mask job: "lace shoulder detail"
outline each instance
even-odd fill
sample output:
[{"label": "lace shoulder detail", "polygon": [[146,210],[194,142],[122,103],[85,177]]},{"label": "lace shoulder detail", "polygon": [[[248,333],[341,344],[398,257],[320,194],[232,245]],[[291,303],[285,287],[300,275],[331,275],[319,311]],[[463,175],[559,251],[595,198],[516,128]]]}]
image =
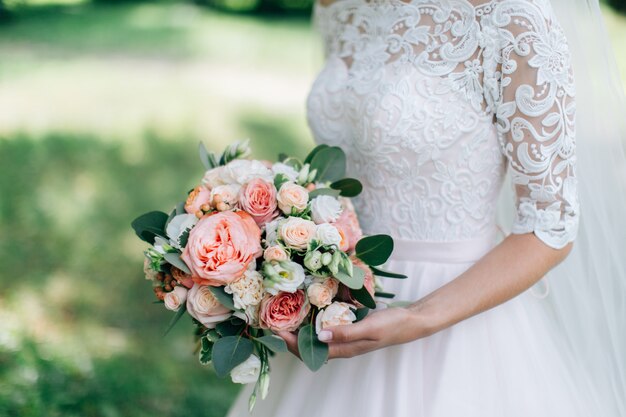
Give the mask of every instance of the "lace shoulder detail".
[{"label": "lace shoulder detail", "polygon": [[577,195],[575,140],[575,87],[570,54],[566,37],[547,0],[502,0],[497,6],[487,24],[498,32],[499,50],[500,88],[496,105],[496,116],[502,149],[508,160],[517,197],[517,211],[512,233],[533,232],[548,245],[555,248],[561,248],[574,239],[577,233],[579,216],[579,205]]}]

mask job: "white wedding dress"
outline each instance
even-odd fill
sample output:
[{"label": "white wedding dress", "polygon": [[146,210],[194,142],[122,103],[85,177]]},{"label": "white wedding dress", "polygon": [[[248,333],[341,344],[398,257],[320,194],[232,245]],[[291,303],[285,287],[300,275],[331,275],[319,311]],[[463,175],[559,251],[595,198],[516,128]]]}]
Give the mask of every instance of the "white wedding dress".
[{"label": "white wedding dress", "polygon": [[[325,47],[325,64],[312,85],[307,101],[308,123],[317,142],[343,147],[348,157],[348,175],[362,180],[365,189],[354,201],[365,234],[386,233],[394,237],[395,249],[385,268],[408,275],[408,280],[385,279],[385,290],[397,294],[397,300],[416,300],[455,278],[493,247],[498,239],[496,216],[497,201],[507,170],[517,199],[512,233],[533,233],[547,245],[559,249],[576,238],[579,218],[575,144],[575,93],[567,41],[547,0],[503,0],[485,1],[453,0],[337,0],[328,4],[315,3],[312,19]],[[379,417],[618,417],[603,410],[603,395],[587,385],[584,363],[578,368],[564,365],[570,352],[563,350],[559,333],[545,325],[536,291],[529,290],[512,300],[426,338],[348,359],[332,360],[315,374],[293,356],[284,354],[273,358],[269,397],[258,401],[252,416],[281,417],[338,416]],[[252,385],[243,389],[230,412],[231,417],[248,415],[247,404]]]}]

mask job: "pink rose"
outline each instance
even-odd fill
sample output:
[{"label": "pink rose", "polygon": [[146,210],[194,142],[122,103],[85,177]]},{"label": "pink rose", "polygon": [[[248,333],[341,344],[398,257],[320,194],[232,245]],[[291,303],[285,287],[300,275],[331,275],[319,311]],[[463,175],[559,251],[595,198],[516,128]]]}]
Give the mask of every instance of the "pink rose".
[{"label": "pink rose", "polygon": [[319,308],[323,308],[331,304],[333,299],[337,294],[339,287],[339,282],[334,278],[328,277],[330,278],[316,278],[312,284],[307,289],[307,294],[311,304],[315,305]]},{"label": "pink rose", "polygon": [[340,231],[340,232],[347,241],[347,250],[350,251],[354,250],[356,244],[363,236],[363,235],[354,207],[349,199],[341,197],[340,199],[343,209],[338,219],[333,223]]},{"label": "pink rose", "polygon": [[211,192],[206,187],[202,186],[196,186],[189,194],[184,206],[185,211],[190,214],[195,214],[201,210],[202,206],[210,204],[211,198]]},{"label": "pink rose", "polygon": [[208,286],[196,284],[188,291],[186,302],[187,312],[194,318],[208,328],[214,328],[216,324],[227,319],[232,315],[232,311],[220,303],[213,294]]},{"label": "pink rose", "polygon": [[255,178],[243,185],[239,194],[239,199],[240,207],[251,215],[258,225],[262,227],[267,222],[276,217],[279,213],[277,209],[276,189],[273,183],[264,180],[260,178]]},{"label": "pink rose", "polygon": [[297,329],[304,320],[310,310],[310,305],[303,290],[298,290],[293,293],[281,292],[274,296],[267,295],[260,303],[259,319],[260,327],[272,330],[276,332],[283,331],[293,331]]},{"label": "pink rose", "polygon": [[[365,275],[364,281],[364,285],[368,292],[374,297],[375,291],[375,281],[374,276],[369,266],[355,256],[351,256],[350,258],[352,261],[355,268],[359,268],[364,271]],[[338,299],[355,305],[358,309],[359,308],[365,307],[354,298],[353,298],[349,288],[342,284],[340,284],[339,289],[337,296]]]},{"label": "pink rose", "polygon": [[229,284],[242,276],[250,263],[262,254],[262,248],[260,242],[261,231],[250,215],[242,211],[225,211],[205,215],[190,232],[188,242],[182,253],[181,258],[188,266],[192,274],[192,278],[197,284],[219,286]]}]

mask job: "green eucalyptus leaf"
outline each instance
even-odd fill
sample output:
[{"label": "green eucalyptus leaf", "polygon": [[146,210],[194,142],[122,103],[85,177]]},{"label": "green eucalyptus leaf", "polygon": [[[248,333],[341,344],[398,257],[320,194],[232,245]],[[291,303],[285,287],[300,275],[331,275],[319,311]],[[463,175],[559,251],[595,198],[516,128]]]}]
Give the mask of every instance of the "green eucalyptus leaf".
[{"label": "green eucalyptus leaf", "polygon": [[171,319],[169,324],[165,331],[163,336],[166,336],[180,319],[185,313],[186,311],[186,306],[187,305],[183,304]]},{"label": "green eucalyptus leaf", "polygon": [[386,262],[391,254],[394,246],[392,238],[388,235],[383,234],[379,234],[361,238],[357,243],[355,248],[356,256],[370,266],[377,266]]},{"label": "green eucalyptus leaf", "polygon": [[280,162],[284,162],[289,156],[287,154],[283,153],[279,153],[277,160]]},{"label": "green eucalyptus leaf", "polygon": [[353,297],[364,306],[372,309],[376,309],[376,303],[374,299],[370,293],[365,286],[364,286],[359,289],[351,289],[350,291]]},{"label": "green eucalyptus leaf", "polygon": [[136,218],[130,223],[139,238],[153,245],[155,236],[165,237],[165,231],[164,231],[166,223],[169,217],[167,214],[160,211],[151,211]]},{"label": "green eucalyptus leaf", "polygon": [[210,290],[220,303],[226,307],[232,310],[237,310],[234,305],[233,298],[232,294],[228,294],[223,287],[208,286]]},{"label": "green eucalyptus leaf", "polygon": [[370,309],[366,307],[362,308],[356,309],[355,314],[356,318],[355,322],[357,322],[361,320],[366,317],[369,312]]},{"label": "green eucalyptus leaf", "polygon": [[171,264],[187,274],[191,273],[189,269],[182,259],[180,258],[180,254],[177,252],[167,252],[164,256],[165,260]]},{"label": "green eucalyptus leaf", "polygon": [[364,285],[365,273],[362,269],[357,267],[353,268],[353,274],[349,275],[347,270],[341,264],[339,267],[338,273],[333,276],[349,288],[355,290],[361,289]]},{"label": "green eucalyptus leaf", "polygon": [[230,320],[226,320],[217,324],[215,329],[222,337],[239,335],[245,327],[245,322],[241,321],[237,322],[234,322]]},{"label": "green eucalyptus leaf", "polygon": [[377,268],[370,265],[370,268],[374,274],[374,275],[391,278],[400,279],[406,279],[407,277],[406,275],[402,274],[395,273]]},{"label": "green eucalyptus leaf", "polygon": [[310,164],[311,170],[317,170],[316,179],[318,181],[336,181],[345,177],[346,167],[346,156],[342,149],[338,147],[327,147],[317,152],[312,159]]},{"label": "green eucalyptus leaf", "polygon": [[335,189],[340,191],[341,196],[348,197],[354,197],[360,194],[363,188],[361,183],[359,180],[352,178],[345,178],[334,182],[329,186],[333,189]]},{"label": "green eucalyptus leaf", "polygon": [[246,360],[253,353],[254,345],[251,340],[240,335],[241,336],[228,336],[220,339],[214,343],[212,353],[212,360],[216,373],[220,377],[226,377],[232,369]]},{"label": "green eucalyptus leaf", "polygon": [[328,345],[318,340],[314,326],[309,324],[301,328],[298,334],[298,350],[303,361],[307,366],[307,367],[313,371],[317,371],[327,361],[329,350]]},{"label": "green eucalyptus leaf", "polygon": [[281,173],[278,173],[274,178],[274,183],[276,190],[280,190],[281,186],[285,183],[289,181],[289,180],[285,174]]},{"label": "green eucalyptus leaf", "polygon": [[307,155],[307,156],[304,161],[305,164],[310,164],[314,156],[320,151],[329,147],[330,146],[325,144],[321,144],[317,146]]},{"label": "green eucalyptus leaf", "polygon": [[395,294],[386,292],[378,291],[376,293],[375,291],[375,296],[378,297],[384,298],[388,298],[390,299],[395,298]]},{"label": "green eucalyptus leaf", "polygon": [[316,197],[322,195],[329,195],[335,197],[339,197],[341,191],[330,188],[317,188],[309,193],[309,200],[312,200]]},{"label": "green eucalyptus leaf", "polygon": [[286,352],[288,351],[286,343],[283,339],[277,336],[271,335],[267,335],[254,339],[261,343],[265,346],[272,351],[277,353],[282,352]]},{"label": "green eucalyptus leaf", "polygon": [[208,151],[207,150],[205,146],[201,141],[199,144],[199,151],[200,159],[206,170],[214,169],[217,165],[215,159],[215,157],[213,153]]}]

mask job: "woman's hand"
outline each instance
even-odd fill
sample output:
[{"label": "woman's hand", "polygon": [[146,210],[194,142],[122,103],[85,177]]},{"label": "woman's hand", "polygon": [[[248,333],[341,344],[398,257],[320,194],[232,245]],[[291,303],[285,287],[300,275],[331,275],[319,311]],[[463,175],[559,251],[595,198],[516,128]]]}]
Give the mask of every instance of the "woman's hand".
[{"label": "woman's hand", "polygon": [[[329,344],[329,359],[338,358],[348,358],[359,355],[388,346],[409,342],[428,334],[427,327],[419,325],[416,314],[407,308],[392,307],[371,313],[362,320],[356,323],[346,325],[329,327],[321,331],[317,338]],[[299,358],[297,335],[289,332],[281,332],[277,334],[285,340],[290,351]]]}]

